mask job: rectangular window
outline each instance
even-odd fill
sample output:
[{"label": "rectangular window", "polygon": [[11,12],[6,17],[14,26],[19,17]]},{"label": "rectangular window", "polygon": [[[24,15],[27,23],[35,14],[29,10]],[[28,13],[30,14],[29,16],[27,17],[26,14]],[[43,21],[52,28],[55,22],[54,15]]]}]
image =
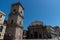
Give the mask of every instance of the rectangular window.
[{"label": "rectangular window", "polygon": [[2,32],[3,26],[0,26],[0,32]]},{"label": "rectangular window", "polygon": [[1,33],[0,36],[1,38]]},{"label": "rectangular window", "polygon": [[13,20],[11,20],[11,24],[13,24]]},{"label": "rectangular window", "polygon": [[20,24],[21,26],[21,22],[20,20]]},{"label": "rectangular window", "polygon": [[0,18],[2,18],[2,15],[0,15]]}]

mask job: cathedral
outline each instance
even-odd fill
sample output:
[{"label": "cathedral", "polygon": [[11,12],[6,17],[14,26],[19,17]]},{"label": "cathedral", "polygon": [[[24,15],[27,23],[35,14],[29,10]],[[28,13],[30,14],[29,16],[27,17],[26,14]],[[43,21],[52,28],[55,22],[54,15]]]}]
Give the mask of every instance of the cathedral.
[{"label": "cathedral", "polygon": [[23,30],[23,26],[24,14],[24,8],[20,2],[12,4],[11,9],[9,15],[9,17],[7,21],[5,20],[4,19],[6,14],[4,12],[0,11],[0,40],[17,40],[30,39],[50,39],[54,38],[58,36],[59,38],[60,34],[60,30],[59,26],[57,26],[53,27],[49,25],[45,25],[42,21],[39,21],[37,20],[33,22],[28,26],[28,30]]},{"label": "cathedral", "polygon": [[60,34],[60,30],[59,32],[60,29],[59,26],[57,26],[53,27],[49,25],[46,25],[42,22],[37,20],[33,22],[28,26],[28,30],[23,30],[23,39],[50,39],[54,38],[58,36],[59,38]]}]

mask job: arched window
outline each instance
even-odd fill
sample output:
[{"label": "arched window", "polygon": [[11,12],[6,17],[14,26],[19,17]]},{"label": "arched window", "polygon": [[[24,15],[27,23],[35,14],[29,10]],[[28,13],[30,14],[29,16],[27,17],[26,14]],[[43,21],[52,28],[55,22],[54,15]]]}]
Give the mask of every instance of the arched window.
[{"label": "arched window", "polygon": [[21,22],[20,20],[20,24],[21,26]]},{"label": "arched window", "polygon": [[50,34],[49,36],[47,33],[47,38],[51,39],[52,38]]},{"label": "arched window", "polygon": [[11,20],[11,24],[13,24],[13,20]]},{"label": "arched window", "polygon": [[0,26],[0,32],[2,32],[3,26]]},{"label": "arched window", "polygon": [[5,34],[4,36],[4,40],[12,40],[13,39],[13,35],[9,34]]},{"label": "arched window", "polygon": [[30,36],[31,40],[33,37],[33,35],[31,33]]},{"label": "arched window", "polygon": [[2,15],[0,15],[0,18],[2,18]]},{"label": "arched window", "polygon": [[34,32],[34,38],[38,38],[38,33],[36,32]]},{"label": "arched window", "polygon": [[39,34],[39,38],[42,38],[42,36],[43,35]]},{"label": "arched window", "polygon": [[1,33],[0,36],[1,38]]},{"label": "arched window", "polygon": [[22,14],[22,11],[19,13]]}]

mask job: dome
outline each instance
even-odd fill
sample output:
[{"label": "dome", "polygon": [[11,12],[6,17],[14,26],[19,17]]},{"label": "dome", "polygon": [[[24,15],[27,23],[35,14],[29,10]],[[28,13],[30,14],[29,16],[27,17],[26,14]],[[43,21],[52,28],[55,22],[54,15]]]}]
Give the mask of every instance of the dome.
[{"label": "dome", "polygon": [[33,21],[31,25],[43,25],[43,22],[41,21],[34,21],[34,23]]}]

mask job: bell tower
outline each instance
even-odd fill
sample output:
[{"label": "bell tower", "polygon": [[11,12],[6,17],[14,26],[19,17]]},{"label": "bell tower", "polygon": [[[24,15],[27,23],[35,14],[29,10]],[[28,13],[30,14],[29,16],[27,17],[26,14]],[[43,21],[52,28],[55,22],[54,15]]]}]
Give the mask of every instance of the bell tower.
[{"label": "bell tower", "polygon": [[17,2],[19,3],[13,4],[12,5],[11,11],[9,15],[9,21],[8,19],[9,24],[17,24],[18,26],[22,26],[23,24],[24,13],[23,15],[24,11],[24,9],[22,5],[20,4],[22,3]]},{"label": "bell tower", "polygon": [[24,9],[21,3],[19,1],[18,3],[12,4],[12,5],[9,16],[8,22],[7,27],[8,25],[7,30],[8,32],[7,33],[11,36],[9,37],[13,37],[10,39],[17,40],[22,40],[23,30],[22,31],[23,25],[24,13]]}]

